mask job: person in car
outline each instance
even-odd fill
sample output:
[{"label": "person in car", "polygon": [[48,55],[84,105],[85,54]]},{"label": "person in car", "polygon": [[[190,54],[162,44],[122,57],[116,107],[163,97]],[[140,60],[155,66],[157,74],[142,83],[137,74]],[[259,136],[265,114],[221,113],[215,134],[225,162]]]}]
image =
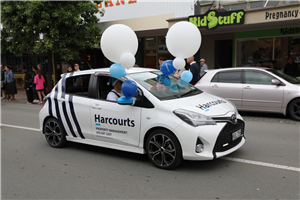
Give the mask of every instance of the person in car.
[{"label": "person in car", "polygon": [[113,89],[108,93],[106,100],[113,101],[117,101],[119,97],[123,96],[122,95],[121,91],[122,81],[116,79],[112,84],[113,85]]}]

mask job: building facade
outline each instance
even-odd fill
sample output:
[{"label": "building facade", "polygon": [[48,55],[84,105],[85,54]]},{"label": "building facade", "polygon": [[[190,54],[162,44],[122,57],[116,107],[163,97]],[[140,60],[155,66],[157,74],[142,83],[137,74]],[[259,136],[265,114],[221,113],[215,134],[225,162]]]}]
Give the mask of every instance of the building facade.
[{"label": "building facade", "polygon": [[[276,60],[275,64],[278,69],[282,69],[287,62],[287,57],[293,57],[296,63],[300,64],[300,0],[295,0],[289,1],[283,0],[277,1],[269,0],[259,1],[255,0],[235,1],[225,1],[165,0],[107,0],[100,4],[95,4],[96,8],[105,10],[104,16],[99,16],[100,20],[97,25],[104,33],[105,29],[114,24],[123,24],[129,26],[137,35],[139,44],[135,63],[141,67],[154,68],[158,68],[158,57],[164,57],[171,60],[174,57],[168,51],[165,40],[169,28],[178,21],[189,21],[198,26],[202,36],[202,42],[199,50],[195,55],[195,60],[199,63],[200,58],[204,58],[210,69],[243,66],[268,66],[270,60]],[[16,57],[11,53],[5,55],[1,55],[1,63],[12,66],[15,75],[21,86],[24,75],[21,73],[22,69],[29,69],[39,63],[47,64],[48,60],[48,55],[31,55],[30,52],[24,52],[23,57]],[[83,69],[109,67],[112,63],[105,58],[100,48],[100,37],[99,44],[93,50],[83,50],[81,53],[81,59],[78,61]],[[61,74],[66,72],[67,62],[59,57],[54,56],[53,64],[53,86],[59,79]],[[207,26],[205,26],[205,18],[211,11],[215,11],[215,16],[220,16],[216,25],[212,28],[208,28],[208,17],[206,21]],[[243,21],[237,20],[237,14],[232,14],[238,11],[243,12]],[[231,15],[236,17],[229,21]]]}]

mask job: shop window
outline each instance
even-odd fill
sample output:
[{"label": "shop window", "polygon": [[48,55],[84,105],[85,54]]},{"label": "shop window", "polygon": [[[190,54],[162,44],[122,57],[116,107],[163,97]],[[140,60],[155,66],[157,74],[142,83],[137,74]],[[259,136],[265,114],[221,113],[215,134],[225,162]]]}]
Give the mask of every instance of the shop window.
[{"label": "shop window", "polygon": [[258,66],[265,67],[269,66],[269,62],[272,60],[273,46],[273,38],[251,38],[249,39],[241,39],[237,40],[237,66]]},{"label": "shop window", "polygon": [[295,3],[299,1],[297,0],[284,0],[283,3],[284,4]]},{"label": "shop window", "polygon": [[230,11],[231,9],[230,10],[230,5],[226,6],[223,6],[223,7],[226,11]]},{"label": "shop window", "polygon": [[279,37],[275,38],[275,56],[274,54],[275,62],[275,67],[278,69],[283,69],[287,63],[288,62],[288,58],[290,57],[294,58],[295,63],[300,64],[300,37],[298,36],[295,36],[291,37]]},{"label": "shop window", "polygon": [[270,6],[279,5],[279,1],[271,1],[269,0],[266,6]]},{"label": "shop window", "polygon": [[250,5],[250,9],[255,8],[263,7],[264,6],[264,2],[263,1],[259,1],[257,2],[251,2]]},{"label": "shop window", "polygon": [[234,10],[232,11],[237,10],[246,9],[247,7],[247,3],[241,3],[243,4],[239,4],[231,5],[231,10]]}]

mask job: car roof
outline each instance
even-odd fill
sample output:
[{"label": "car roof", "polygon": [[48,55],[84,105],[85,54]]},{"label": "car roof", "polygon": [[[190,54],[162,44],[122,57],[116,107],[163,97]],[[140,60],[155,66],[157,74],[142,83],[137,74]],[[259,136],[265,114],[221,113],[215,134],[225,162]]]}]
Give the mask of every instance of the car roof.
[{"label": "car roof", "polygon": [[[88,74],[103,73],[110,74],[109,68],[96,68],[98,69],[93,69],[78,71],[80,72],[76,72],[75,71],[76,75],[84,74]],[[130,74],[145,72],[154,71],[159,71],[159,70],[151,68],[131,67],[133,68],[127,69],[126,68],[127,75]],[[63,74],[62,75],[63,77]]]},{"label": "car roof", "polygon": [[270,68],[262,67],[232,67],[230,68],[225,68],[217,69],[213,69],[205,70],[205,72],[215,72],[224,71],[239,70],[251,70],[255,69],[260,70],[265,70]]}]

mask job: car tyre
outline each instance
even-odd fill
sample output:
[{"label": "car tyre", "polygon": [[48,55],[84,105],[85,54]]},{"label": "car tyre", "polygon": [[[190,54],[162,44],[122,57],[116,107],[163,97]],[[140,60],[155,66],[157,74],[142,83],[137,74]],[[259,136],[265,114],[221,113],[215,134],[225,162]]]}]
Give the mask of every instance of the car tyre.
[{"label": "car tyre", "polygon": [[67,143],[65,131],[63,127],[60,122],[57,119],[53,118],[49,118],[45,123],[43,129],[46,140],[51,147],[57,148],[64,147],[66,144]]},{"label": "car tyre", "polygon": [[300,121],[300,99],[296,99],[292,101],[289,106],[288,110],[291,117],[295,120]]},{"label": "car tyre", "polygon": [[153,164],[157,167],[163,169],[173,169],[177,167],[182,161],[182,152],[180,144],[177,139],[173,134],[166,130],[160,129],[153,131],[148,137],[146,141],[146,152],[148,157]]}]

